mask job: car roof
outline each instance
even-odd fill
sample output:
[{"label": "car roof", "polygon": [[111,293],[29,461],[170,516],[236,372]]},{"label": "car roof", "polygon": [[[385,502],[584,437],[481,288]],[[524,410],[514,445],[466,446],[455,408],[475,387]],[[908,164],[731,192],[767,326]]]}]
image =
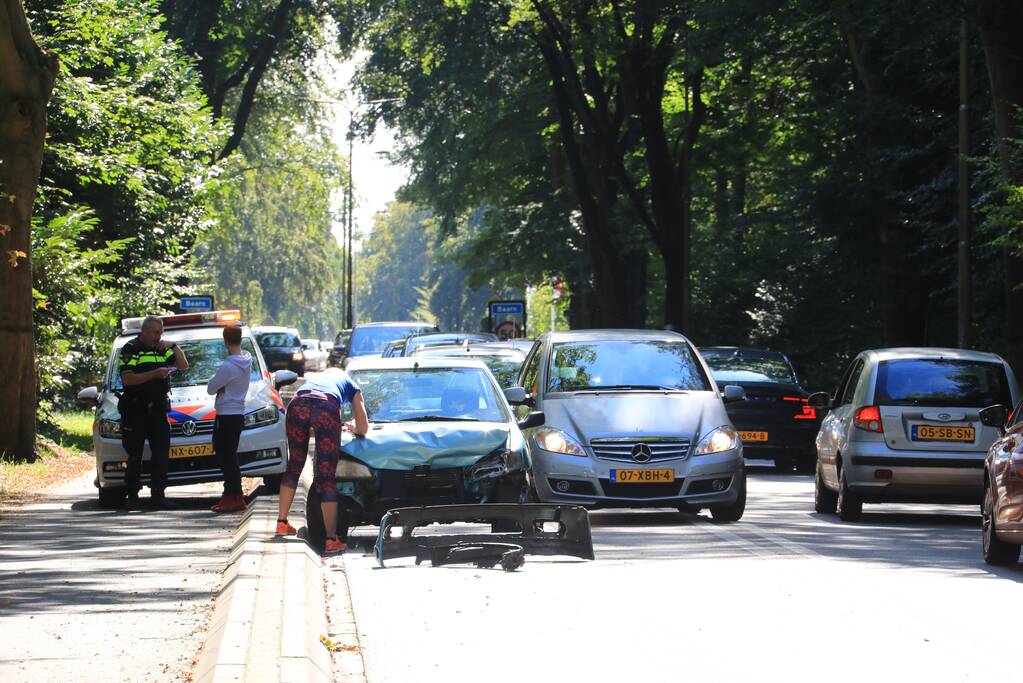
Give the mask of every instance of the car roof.
[{"label": "car roof", "polygon": [[978,361],[1004,363],[1004,359],[997,354],[988,352],[966,349],[931,347],[896,347],[892,348],[869,349],[865,352],[872,355],[879,361],[911,359],[941,359]]},{"label": "car roof", "polygon": [[477,344],[468,346],[457,344],[445,344],[441,345],[425,345],[415,348],[415,357],[424,357],[418,355],[420,351],[430,356],[449,354],[460,354],[465,356],[480,355],[495,355],[525,357],[525,352],[520,349],[510,346],[498,346],[494,344]]},{"label": "car roof", "polygon": [[[161,337],[171,341],[194,340],[223,339],[223,327],[207,325],[203,326],[172,328],[165,329]],[[136,333],[125,335],[118,335],[114,341],[114,346],[120,346],[139,335]],[[253,334],[251,328],[243,324],[242,328],[243,338],[253,339]]]},{"label": "car roof", "polygon": [[780,359],[785,359],[785,355],[780,352],[763,349],[759,349],[748,347],[724,346],[712,346],[708,347],[700,347],[699,351],[704,354],[729,355],[758,359],[765,359],[769,358]]},{"label": "car roof", "polygon": [[373,356],[352,358],[349,362],[346,371],[350,372],[359,370],[374,369],[404,369],[427,368],[487,368],[480,360],[450,356],[400,357],[385,358]]},{"label": "car roof", "polygon": [[386,321],[384,322],[376,322],[358,323],[353,329],[365,327],[412,327],[435,328],[436,324],[412,321],[403,322],[399,321]]},{"label": "car roof", "polygon": [[556,343],[560,342],[614,340],[656,340],[673,341],[688,340],[678,332],[663,330],[629,329],[591,329],[587,330],[577,330],[549,333],[545,335],[552,342]]}]

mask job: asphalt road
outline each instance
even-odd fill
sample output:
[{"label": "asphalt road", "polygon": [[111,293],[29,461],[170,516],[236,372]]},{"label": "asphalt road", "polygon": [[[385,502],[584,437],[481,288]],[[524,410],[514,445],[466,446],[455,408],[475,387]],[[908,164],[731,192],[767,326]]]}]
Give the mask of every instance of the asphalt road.
[{"label": "asphalt road", "polygon": [[[714,525],[706,512],[699,516],[667,510],[596,511],[591,514],[597,561],[587,562],[530,557],[518,573],[462,567],[403,566],[379,570],[371,556],[350,552],[344,560],[369,683],[552,680],[603,681],[852,681],[905,679],[926,681],[1023,680],[1023,670],[1017,660],[1020,606],[1023,602],[1023,566],[994,570],[981,561],[978,509],[967,506],[868,506],[861,522],[850,525],[812,511],[812,478],[751,468],[747,515],[737,524]],[[374,530],[360,527],[353,534],[367,538]]]},{"label": "asphalt road", "polygon": [[90,473],[50,493],[46,501],[5,515],[0,521],[0,680],[5,683],[51,681],[175,681],[187,679],[202,645],[213,593],[218,591],[240,515],[214,515],[208,508],[220,497],[221,483],[168,488],[168,497],[179,507],[166,511],[143,510],[128,512],[100,508]]}]

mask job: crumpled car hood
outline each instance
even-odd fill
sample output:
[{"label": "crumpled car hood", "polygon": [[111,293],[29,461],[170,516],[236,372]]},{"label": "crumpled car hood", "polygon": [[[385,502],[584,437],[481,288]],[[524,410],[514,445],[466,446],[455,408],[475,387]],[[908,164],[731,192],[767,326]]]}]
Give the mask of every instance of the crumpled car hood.
[{"label": "crumpled car hood", "polygon": [[509,426],[503,423],[485,422],[423,422],[419,423],[396,423],[374,424],[367,437],[357,438],[345,433],[342,444],[342,452],[375,469],[409,470],[415,466],[428,465],[433,468],[465,467],[474,464],[482,457],[503,446],[508,440]]}]

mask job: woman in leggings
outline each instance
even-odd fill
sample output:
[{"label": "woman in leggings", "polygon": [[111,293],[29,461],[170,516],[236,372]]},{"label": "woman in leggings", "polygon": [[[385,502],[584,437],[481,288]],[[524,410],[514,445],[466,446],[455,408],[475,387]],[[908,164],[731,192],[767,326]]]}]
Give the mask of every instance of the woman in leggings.
[{"label": "woman in leggings", "polygon": [[[326,535],[325,554],[334,554],[345,550],[347,546],[337,537],[337,518],[338,494],[335,481],[335,474],[340,454],[340,444],[342,428],[358,436],[365,436],[370,428],[361,390],[347,374],[342,372],[319,378],[307,379],[291,401],[286,413],[286,428],[289,447],[289,462],[281,483],[278,520],[276,530],[276,535],[294,535],[296,531],[287,518],[299,479],[307,458],[310,430],[315,435],[315,454],[314,485],[319,493]],[[352,404],[353,420],[343,426],[340,415],[343,403]]]}]

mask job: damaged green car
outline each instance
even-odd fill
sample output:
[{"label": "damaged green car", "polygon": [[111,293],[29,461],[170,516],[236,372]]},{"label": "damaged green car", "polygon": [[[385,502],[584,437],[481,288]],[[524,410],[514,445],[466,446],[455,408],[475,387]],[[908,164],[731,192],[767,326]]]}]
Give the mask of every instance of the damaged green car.
[{"label": "damaged green car", "polygon": [[[347,370],[362,390],[371,427],[365,438],[344,434],[335,480],[339,496],[337,532],[344,539],[350,527],[379,523],[385,512],[394,508],[425,505],[525,502],[532,499],[528,454],[521,430],[543,425],[543,413],[534,413],[518,424],[507,401],[491,372],[478,360],[445,357],[420,358],[372,358],[352,360]],[[310,543],[322,549],[325,537],[319,494],[313,489],[307,499],[307,525]]]}]

